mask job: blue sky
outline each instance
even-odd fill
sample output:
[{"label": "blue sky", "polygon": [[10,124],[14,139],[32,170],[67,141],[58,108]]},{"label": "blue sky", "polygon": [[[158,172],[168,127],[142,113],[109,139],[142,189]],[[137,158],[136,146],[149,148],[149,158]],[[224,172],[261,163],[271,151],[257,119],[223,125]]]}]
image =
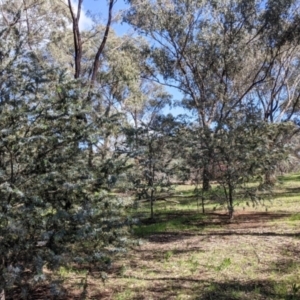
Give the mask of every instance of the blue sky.
[{"label": "blue sky", "polygon": [[[105,21],[107,20],[108,10],[107,0],[84,0],[83,4],[85,10],[89,10],[90,12],[95,14],[99,14],[102,20]],[[115,23],[113,25],[114,30],[120,35],[126,34],[130,30],[129,26],[125,24]],[[113,12],[114,14],[121,10],[124,10],[128,8],[128,5],[122,0],[117,0],[116,4],[114,6]]]},{"label": "blue sky", "polygon": [[[101,15],[100,16],[104,23],[107,21],[108,11],[108,0],[83,0],[83,7],[85,11],[89,11],[93,14]],[[112,27],[119,36],[132,32],[132,29],[127,24],[118,22],[120,23],[114,23]],[[113,13],[115,14],[121,10],[126,10],[129,6],[122,0],[118,0],[114,6]],[[178,92],[178,90],[171,88],[166,87],[166,90],[173,96],[174,100],[179,100],[182,98],[182,94]],[[186,113],[182,108],[177,107],[170,109],[167,108],[163,111],[166,113],[171,113],[175,115]],[[89,20],[84,20],[82,21],[87,24]],[[87,17],[83,16],[83,19]]]}]

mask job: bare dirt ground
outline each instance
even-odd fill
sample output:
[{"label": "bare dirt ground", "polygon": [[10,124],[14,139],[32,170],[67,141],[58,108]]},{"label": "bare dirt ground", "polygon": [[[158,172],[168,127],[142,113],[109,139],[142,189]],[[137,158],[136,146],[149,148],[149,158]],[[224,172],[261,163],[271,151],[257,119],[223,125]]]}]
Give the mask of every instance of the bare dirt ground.
[{"label": "bare dirt ground", "polygon": [[[287,222],[288,213],[247,212],[240,212],[235,215],[235,219],[230,222],[225,214],[210,214],[208,219],[193,225],[200,228],[194,232],[174,231],[152,234],[143,239],[143,244],[131,250],[126,257],[117,261],[111,268],[108,281],[104,285],[97,279],[88,276],[88,287],[85,295],[86,299],[154,299],[204,299],[300,299],[299,289],[300,277],[300,233],[299,222]],[[83,299],[83,293],[73,288],[81,279],[75,278],[67,285],[68,299]]]}]

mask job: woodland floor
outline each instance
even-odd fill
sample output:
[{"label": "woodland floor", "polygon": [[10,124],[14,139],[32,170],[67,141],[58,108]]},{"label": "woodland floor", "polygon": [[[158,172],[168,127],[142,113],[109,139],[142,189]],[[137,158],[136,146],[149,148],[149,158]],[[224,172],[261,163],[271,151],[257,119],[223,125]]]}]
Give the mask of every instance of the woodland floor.
[{"label": "woodland floor", "polygon": [[[119,262],[111,272],[109,282],[104,286],[97,286],[97,282],[90,281],[89,298],[95,299],[208,299],[300,299],[300,295],[298,290],[300,282],[300,238],[299,226],[286,226],[283,220],[290,216],[282,213],[239,213],[233,222],[228,224],[224,219],[228,216],[214,214],[210,215],[210,224],[219,224],[215,227],[204,228],[202,232],[168,232],[149,235],[142,246],[132,250],[127,258]],[[199,227],[208,226],[200,223]]]},{"label": "woodland floor", "polygon": [[[66,278],[66,294],[64,299],[112,299],[116,300],[129,299],[163,299],[167,300],[176,299],[197,299],[202,300],[215,299],[243,299],[247,300],[266,299],[300,299],[300,177],[295,175],[283,181],[276,189],[272,199],[265,204],[249,208],[241,200],[241,205],[236,209],[234,220],[229,221],[225,210],[219,209],[213,210],[212,206],[207,206],[208,213],[204,215],[198,211],[196,206],[185,201],[176,207],[172,204],[168,207],[158,205],[156,215],[156,222],[150,222],[142,219],[140,226],[135,229],[135,235],[142,239],[142,244],[129,250],[126,256],[118,258],[113,264],[109,272],[108,279],[104,285],[99,278],[88,275],[84,293],[84,276],[71,271],[60,275]],[[34,299],[53,299],[47,297],[45,293],[36,291]],[[190,192],[187,188],[181,193],[188,198]]]}]

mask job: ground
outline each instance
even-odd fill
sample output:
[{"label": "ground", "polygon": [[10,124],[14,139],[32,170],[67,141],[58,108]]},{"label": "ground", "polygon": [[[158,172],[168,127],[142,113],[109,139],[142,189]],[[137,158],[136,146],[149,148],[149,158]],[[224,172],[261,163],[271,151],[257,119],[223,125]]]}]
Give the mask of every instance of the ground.
[{"label": "ground", "polygon": [[[108,273],[108,278],[104,284],[95,271],[91,270],[89,274],[73,269],[60,271],[58,275],[65,279],[65,296],[61,299],[111,299],[118,300],[127,299],[146,300],[194,299],[202,300],[215,299],[223,300],[238,299],[252,300],[273,299],[300,299],[300,175],[292,175],[283,179],[275,188],[273,195],[262,202],[253,206],[244,200],[238,201],[233,220],[229,220],[225,209],[207,201],[206,214],[201,213],[195,198],[191,197],[192,191],[191,187],[181,187],[177,200],[181,204],[167,203],[157,203],[155,220],[148,220],[149,208],[145,207],[129,212],[140,216],[141,224],[133,229],[136,239],[140,239],[140,245],[131,247],[126,255],[121,255],[114,260]],[[34,299],[52,299],[44,293],[36,291]]]},{"label": "ground", "polygon": [[[107,294],[102,294],[100,299],[215,299],[300,299],[298,288],[300,281],[300,243],[298,226],[285,226],[283,220],[287,219],[289,214],[259,213],[241,213],[236,215],[235,221],[230,223],[223,223],[222,228],[214,227],[197,232],[172,232],[149,235],[144,244],[130,252],[130,256],[118,265],[119,269],[111,273],[110,280],[106,287]],[[213,223],[221,224],[224,220],[224,215],[211,215]],[[97,294],[93,295],[97,300]]]}]

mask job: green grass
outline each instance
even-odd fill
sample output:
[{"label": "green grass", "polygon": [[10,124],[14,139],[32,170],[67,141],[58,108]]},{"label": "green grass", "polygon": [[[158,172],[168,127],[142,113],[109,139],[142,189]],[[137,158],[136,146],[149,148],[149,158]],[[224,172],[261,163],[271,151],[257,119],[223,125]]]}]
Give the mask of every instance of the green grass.
[{"label": "green grass", "polygon": [[85,277],[88,272],[88,270],[82,269],[84,270],[80,270],[74,267],[71,267],[61,266],[58,271],[58,274],[63,278],[67,278],[74,274],[79,275]]},{"label": "green grass", "polygon": [[[128,209],[125,213],[138,218],[140,223],[132,228],[134,236],[144,240],[139,246],[133,246],[125,256],[121,256],[113,263],[108,275],[108,281],[104,284],[96,277],[98,270],[88,276],[88,299],[120,300],[125,299],[153,299],[157,300],[170,299],[208,300],[212,299],[229,300],[295,300],[300,298],[300,174],[291,174],[279,178],[280,182],[276,185],[272,194],[261,194],[262,200],[256,205],[241,196],[237,196],[235,210],[235,218],[230,221],[227,215],[226,205],[217,203],[224,197],[222,190],[214,184],[212,191],[204,194],[206,214],[202,214],[201,209],[197,204],[197,199],[194,194],[194,187],[186,185],[178,186],[169,201],[157,201],[154,205],[155,214],[153,220],[149,220],[150,212],[150,203],[141,203],[139,207]],[[77,274],[75,268],[59,269],[58,275],[66,280],[66,288],[72,293],[75,286],[74,282],[80,282],[85,273]],[[251,189],[258,183],[251,183]]]},{"label": "green grass", "polygon": [[299,173],[295,173],[293,174],[288,174],[281,176],[279,176],[277,177],[278,181],[287,182],[291,182],[300,181],[300,175]]},{"label": "green grass", "polygon": [[165,213],[157,214],[154,223],[150,224],[141,224],[137,226],[134,226],[134,234],[138,236],[146,236],[150,234],[169,232],[190,230],[194,230],[200,231],[204,229],[198,224],[207,218],[205,215],[200,215],[182,216],[178,216],[178,213],[179,212],[175,212],[177,215],[172,217],[172,213]]},{"label": "green grass", "polygon": [[297,214],[293,214],[293,215],[289,217],[289,221],[293,221],[292,222],[296,221],[300,221],[300,213],[295,213]]}]

